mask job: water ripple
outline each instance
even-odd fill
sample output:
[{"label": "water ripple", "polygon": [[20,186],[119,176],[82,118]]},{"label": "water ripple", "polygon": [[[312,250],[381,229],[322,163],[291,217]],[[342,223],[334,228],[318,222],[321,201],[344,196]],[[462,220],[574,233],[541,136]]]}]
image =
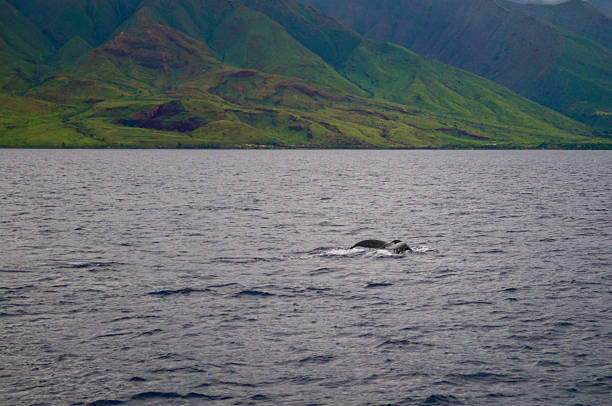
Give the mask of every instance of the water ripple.
[{"label": "water ripple", "polygon": [[[541,151],[67,151],[0,150],[0,237],[3,243],[0,259],[0,398],[7,404],[223,404],[456,405],[608,404],[612,385],[610,350],[612,312],[609,297],[612,290],[611,257],[612,156],[611,152]],[[348,247],[365,238],[402,239],[414,250],[398,255],[387,251]]]}]

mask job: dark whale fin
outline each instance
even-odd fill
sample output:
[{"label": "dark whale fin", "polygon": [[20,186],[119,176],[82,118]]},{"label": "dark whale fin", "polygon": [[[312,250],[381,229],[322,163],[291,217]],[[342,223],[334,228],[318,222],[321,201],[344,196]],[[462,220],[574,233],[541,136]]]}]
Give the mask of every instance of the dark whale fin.
[{"label": "dark whale fin", "polygon": [[406,251],[412,252],[412,249],[404,242],[400,240],[394,240],[394,241],[386,245],[385,248],[391,250],[396,254],[400,254]]},{"label": "dark whale fin", "polygon": [[401,253],[405,251],[412,251],[412,249],[405,243],[400,240],[394,240],[390,243],[380,240],[370,239],[368,240],[363,240],[350,247],[350,249],[357,247],[371,248],[380,249],[388,249],[392,251],[397,254]]},{"label": "dark whale fin", "polygon": [[350,248],[351,249],[356,247],[373,248],[380,249],[384,248],[388,244],[384,241],[371,239],[367,240],[363,240],[357,243]]}]

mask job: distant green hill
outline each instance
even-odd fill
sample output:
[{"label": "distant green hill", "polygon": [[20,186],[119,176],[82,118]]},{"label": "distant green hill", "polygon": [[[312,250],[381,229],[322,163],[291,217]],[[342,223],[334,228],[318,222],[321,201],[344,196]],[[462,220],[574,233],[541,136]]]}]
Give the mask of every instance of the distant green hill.
[{"label": "distant green hill", "polygon": [[57,46],[61,46],[76,36],[80,37],[92,46],[96,46],[107,40],[118,26],[126,19],[130,17],[139,6],[142,0],[56,0],[52,1],[46,0],[9,0],[9,2],[41,30]]},{"label": "distant green hill", "polygon": [[[520,4],[507,0],[503,4],[503,6],[554,25],[563,29],[588,38],[608,48],[612,48],[612,19],[603,14],[589,3],[582,0],[572,0],[555,5]],[[610,4],[612,7],[612,0]]]},{"label": "distant green hill", "polygon": [[397,43],[418,53],[461,68],[495,81],[539,103],[591,125],[608,134],[612,133],[612,53],[609,47],[612,42],[612,27],[608,18],[580,0],[556,6],[538,6],[517,4],[495,0],[334,0],[304,0],[322,11],[336,17],[361,34],[375,39]]},{"label": "distant green hill", "polygon": [[608,0],[589,0],[590,3],[604,14],[610,18],[612,18],[612,3]]},{"label": "distant green hill", "polygon": [[40,31],[37,26],[11,5],[4,0],[0,0],[0,55],[2,59],[0,66],[0,83],[6,82],[9,77],[14,77],[18,72],[25,71],[30,71],[36,68],[36,65],[42,63],[48,58],[52,56],[55,51],[53,44]]},{"label": "distant green hill", "polygon": [[367,40],[322,13],[293,0],[250,0],[100,1],[62,0],[50,5],[40,0],[15,0],[13,5],[0,0],[1,35],[0,50],[9,62],[0,74],[0,146],[27,147],[182,147],[200,148],[233,147],[406,148],[492,148],[537,147],[610,148],[612,144],[608,138],[593,136],[591,128],[526,99],[501,86],[470,73],[422,57],[398,45]]}]

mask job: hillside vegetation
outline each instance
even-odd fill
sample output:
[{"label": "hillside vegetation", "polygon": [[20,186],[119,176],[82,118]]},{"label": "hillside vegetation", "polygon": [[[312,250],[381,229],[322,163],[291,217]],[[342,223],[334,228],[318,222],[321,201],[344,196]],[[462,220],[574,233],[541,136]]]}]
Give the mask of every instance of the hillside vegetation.
[{"label": "hillside vegetation", "polygon": [[573,0],[556,6],[528,5],[496,0],[336,0],[305,0],[322,11],[336,17],[361,34],[374,39],[397,43],[420,54],[469,71],[492,80],[536,102],[597,128],[602,134],[612,134],[612,25],[612,20],[582,0]]},{"label": "hillside vegetation", "polygon": [[503,6],[546,22],[571,32],[588,38],[606,47],[610,47],[612,43],[612,20],[589,3],[582,0],[572,0],[562,3],[554,5],[520,4],[507,0],[503,4]]},{"label": "hillside vegetation", "polygon": [[52,3],[39,0],[0,0],[0,53],[5,60],[0,73],[0,147],[115,147],[228,148],[285,147],[343,148],[503,148],[526,147],[610,148],[610,139],[593,133],[592,128],[526,99],[497,84],[473,74],[425,58],[398,45],[366,39],[315,9],[293,0],[116,0],[108,1],[62,0]]}]

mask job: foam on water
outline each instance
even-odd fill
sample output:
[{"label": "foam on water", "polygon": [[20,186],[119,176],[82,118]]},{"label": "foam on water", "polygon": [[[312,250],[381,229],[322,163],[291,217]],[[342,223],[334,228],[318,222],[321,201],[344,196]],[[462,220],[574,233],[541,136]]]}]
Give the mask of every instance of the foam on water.
[{"label": "foam on water", "polygon": [[356,256],[364,252],[366,249],[358,248],[349,249],[337,248],[332,248],[330,249],[323,249],[317,252],[315,255],[322,256],[328,256],[332,257],[336,256],[347,257]]},{"label": "foam on water", "polygon": [[398,254],[388,250],[382,249],[374,249],[357,247],[352,249],[334,248],[327,248],[316,250],[314,251],[313,255],[323,257],[337,257],[354,258],[358,257],[371,258],[380,258],[395,257],[400,258],[410,253],[408,252]]},{"label": "foam on water", "polygon": [[413,253],[419,254],[432,253],[437,251],[433,248],[428,246],[411,246],[412,252]]},{"label": "foam on water", "polygon": [[414,246],[416,247],[411,247],[412,251],[406,251],[402,253],[395,253],[392,251],[384,249],[377,249],[358,247],[349,249],[339,248],[322,248],[313,251],[314,255],[328,257],[358,257],[360,256],[368,258],[378,258],[393,257],[402,258],[414,254],[422,254],[435,252],[435,249],[427,246]]}]

